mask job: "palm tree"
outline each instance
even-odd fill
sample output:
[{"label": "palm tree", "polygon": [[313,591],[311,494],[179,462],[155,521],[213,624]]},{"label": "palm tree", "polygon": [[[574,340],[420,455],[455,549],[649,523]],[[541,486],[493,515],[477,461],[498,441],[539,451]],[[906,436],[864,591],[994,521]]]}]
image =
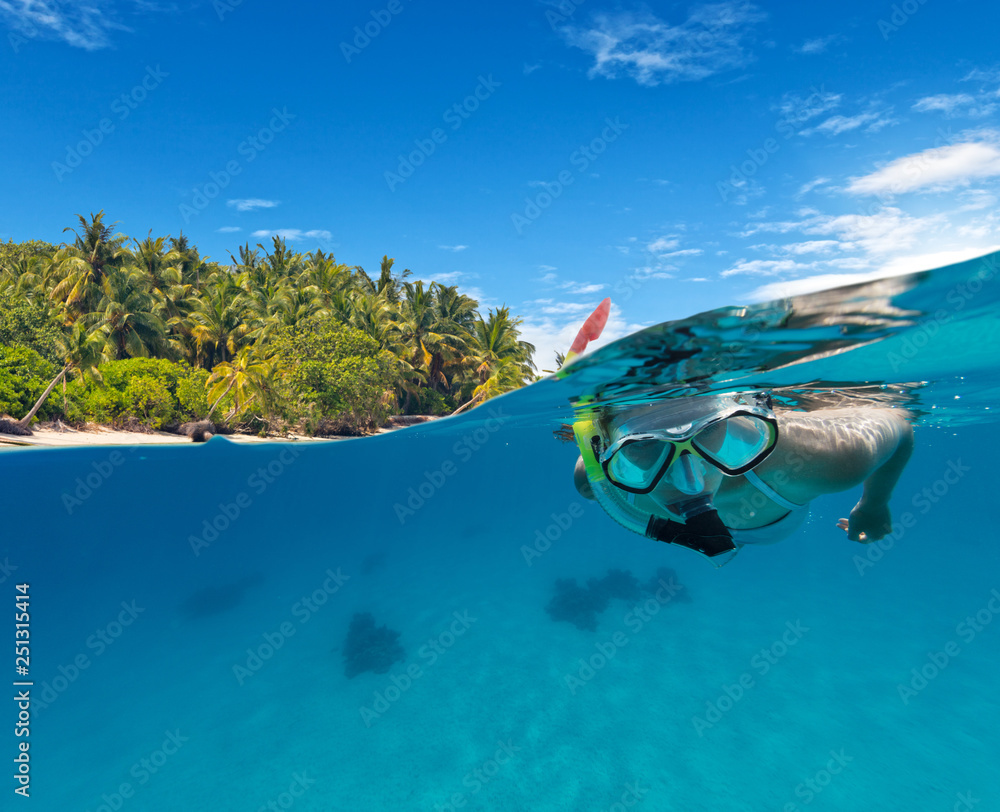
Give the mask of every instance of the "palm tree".
[{"label": "palm tree", "polygon": [[159,314],[159,302],[151,290],[144,271],[135,267],[107,272],[102,285],[104,295],[95,311],[87,316],[87,320],[99,324],[99,328],[106,338],[105,356],[110,360],[120,360],[131,357],[147,357],[152,356],[167,357],[173,354],[167,335],[167,325]]},{"label": "palm tree", "polygon": [[489,311],[487,320],[478,315],[474,324],[471,336],[469,360],[474,369],[477,383],[472,393],[472,399],[453,413],[455,414],[497,395],[523,386],[533,380],[535,367],[532,357],[535,348],[530,343],[520,340],[517,328],[522,323],[521,319],[510,317],[507,306]]},{"label": "palm tree", "polygon": [[400,287],[406,277],[413,273],[406,268],[401,276],[393,275],[392,268],[395,260],[384,254],[380,267],[380,276],[378,282],[374,282],[362,268],[357,267],[357,284],[362,291],[380,296],[389,303],[395,304],[400,301]]},{"label": "palm tree", "polygon": [[244,293],[229,272],[221,272],[213,277],[212,281],[205,288],[194,309],[183,323],[175,323],[175,328],[190,335],[195,342],[195,350],[192,362],[195,367],[211,368],[235,354],[245,341],[249,328],[244,320]]},{"label": "palm tree", "polygon": [[[58,265],[61,279],[51,292],[52,298],[64,304],[67,310],[67,316],[71,321],[80,315],[91,312],[97,305],[101,298],[105,278],[109,272],[121,267],[128,258],[128,251],[124,247],[125,235],[113,234],[114,223],[110,226],[103,223],[104,214],[103,210],[96,215],[92,214],[90,224],[82,215],[78,215],[82,232],[77,234],[73,246],[64,245],[56,253],[52,261]],[[63,231],[74,231],[70,226]]]},{"label": "palm tree", "polygon": [[222,362],[214,368],[207,382],[209,400],[213,401],[207,416],[209,419],[223,398],[233,390],[234,396],[234,406],[225,419],[229,419],[246,408],[254,398],[266,392],[271,375],[272,367],[270,359],[258,359],[251,347],[243,347],[231,362]]},{"label": "palm tree", "polygon": [[26,430],[30,422],[61,379],[64,387],[64,409],[65,407],[65,385],[66,377],[75,373],[76,377],[91,377],[100,380],[100,373],[97,367],[101,360],[104,343],[104,337],[100,327],[88,330],[81,321],[77,321],[70,328],[67,334],[57,342],[65,364],[52,380],[27,414],[17,424]]},{"label": "palm tree", "polygon": [[308,290],[318,303],[318,309],[327,313],[331,312],[334,297],[353,289],[355,284],[353,276],[353,269],[341,263],[337,263],[333,255],[327,255],[321,249],[305,256],[302,272],[297,281],[297,286]]},{"label": "palm tree", "polygon": [[[435,283],[431,286],[435,291],[434,306],[435,327],[434,332],[442,337],[432,349],[432,358],[428,376],[431,383],[435,388],[441,387],[450,391],[454,376],[460,373],[465,361],[465,354],[468,350],[469,335],[473,324],[478,304],[475,300],[459,293],[456,286],[445,286]],[[451,377],[446,373],[451,369]]]}]

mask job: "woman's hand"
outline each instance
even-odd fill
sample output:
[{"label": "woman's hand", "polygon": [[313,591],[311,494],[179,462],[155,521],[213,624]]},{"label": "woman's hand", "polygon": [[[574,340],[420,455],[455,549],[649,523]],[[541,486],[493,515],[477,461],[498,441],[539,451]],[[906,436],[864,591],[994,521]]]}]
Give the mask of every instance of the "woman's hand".
[{"label": "woman's hand", "polygon": [[837,524],[839,528],[846,531],[850,540],[858,541],[866,544],[883,538],[892,531],[891,515],[887,503],[869,504],[863,498],[851,512],[849,519],[840,519]]}]

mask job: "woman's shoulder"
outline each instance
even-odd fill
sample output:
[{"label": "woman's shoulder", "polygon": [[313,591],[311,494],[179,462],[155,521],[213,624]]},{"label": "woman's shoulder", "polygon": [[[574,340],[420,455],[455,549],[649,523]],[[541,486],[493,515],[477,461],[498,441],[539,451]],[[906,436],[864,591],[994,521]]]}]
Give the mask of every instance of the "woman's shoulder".
[{"label": "woman's shoulder", "polygon": [[779,428],[779,438],[775,452],[756,469],[766,477],[778,471],[792,472],[799,488],[816,495],[844,490],[861,483],[884,459],[884,449],[897,443],[900,433],[909,430],[905,411],[898,409],[871,407],[858,407],[799,412],[780,412],[776,414]]}]

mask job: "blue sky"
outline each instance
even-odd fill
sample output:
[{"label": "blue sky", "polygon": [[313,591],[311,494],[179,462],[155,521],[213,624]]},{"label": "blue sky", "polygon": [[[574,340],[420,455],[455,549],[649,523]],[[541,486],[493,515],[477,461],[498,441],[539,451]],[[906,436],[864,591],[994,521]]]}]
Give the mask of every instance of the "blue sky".
[{"label": "blue sky", "polygon": [[385,0],[278,6],[258,0],[118,1],[0,0],[0,96],[3,106],[0,238],[61,240],[77,214],[104,209],[130,237],[184,233],[210,257],[225,262],[242,242],[265,242],[279,231],[301,252],[321,248],[374,272],[385,253],[420,277],[455,284],[487,306],[506,304],[525,319],[525,337],[539,345],[539,366],[551,368],[554,349],[565,349],[583,318],[605,294],[615,302],[606,338],[696,311],[964,259],[1000,246],[1000,60],[996,47],[1000,8],[989,1],[610,3],[599,0],[481,4]]}]

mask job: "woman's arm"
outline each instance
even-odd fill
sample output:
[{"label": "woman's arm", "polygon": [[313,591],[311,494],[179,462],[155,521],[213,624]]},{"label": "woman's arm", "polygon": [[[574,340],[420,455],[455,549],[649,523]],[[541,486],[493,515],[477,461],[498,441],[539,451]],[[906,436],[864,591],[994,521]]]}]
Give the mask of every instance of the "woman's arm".
[{"label": "woman's arm", "polygon": [[846,490],[863,483],[864,491],[849,520],[840,520],[851,540],[870,541],[882,538],[891,531],[891,517],[888,506],[889,498],[912,452],[913,432],[906,412],[897,409],[863,408],[820,411],[811,413],[787,413],[779,416],[780,439],[778,449],[759,468],[771,485],[780,468],[793,471],[786,486],[778,491],[794,501],[807,502],[819,495]]},{"label": "woman's arm", "polygon": [[891,494],[912,453],[913,445],[913,431],[911,425],[905,420],[899,420],[892,438],[896,440],[896,446],[886,462],[872,472],[865,481],[862,497],[851,513],[845,528],[842,520],[840,526],[847,531],[849,539],[865,543],[883,538],[892,531],[892,521],[888,505]]}]

